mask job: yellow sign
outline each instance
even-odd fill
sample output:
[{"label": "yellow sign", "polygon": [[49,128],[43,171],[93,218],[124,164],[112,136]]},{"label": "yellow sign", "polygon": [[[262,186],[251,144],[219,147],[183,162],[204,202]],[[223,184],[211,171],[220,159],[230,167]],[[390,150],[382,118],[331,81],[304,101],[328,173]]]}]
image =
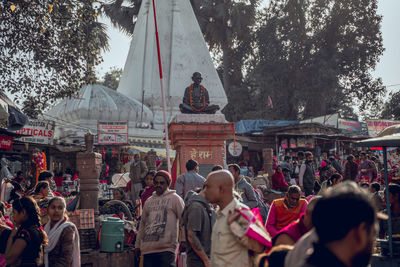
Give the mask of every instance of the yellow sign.
[{"label": "yellow sign", "polygon": [[191,159],[195,160],[197,158],[201,159],[205,159],[212,158],[212,151],[204,150],[199,150],[199,151],[194,148],[192,148],[191,152],[190,150]]}]

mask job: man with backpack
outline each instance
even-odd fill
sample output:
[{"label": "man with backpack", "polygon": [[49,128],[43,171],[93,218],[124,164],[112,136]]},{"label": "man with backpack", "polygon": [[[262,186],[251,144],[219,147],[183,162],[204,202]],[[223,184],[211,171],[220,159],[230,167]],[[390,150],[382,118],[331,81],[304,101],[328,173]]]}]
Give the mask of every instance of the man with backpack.
[{"label": "man with backpack", "polygon": [[187,249],[187,267],[205,267],[210,266],[211,240],[212,227],[215,221],[215,213],[213,209],[205,199],[204,191],[196,190],[199,192],[191,191],[188,192],[185,200],[185,208],[182,215],[183,226],[188,246]]}]

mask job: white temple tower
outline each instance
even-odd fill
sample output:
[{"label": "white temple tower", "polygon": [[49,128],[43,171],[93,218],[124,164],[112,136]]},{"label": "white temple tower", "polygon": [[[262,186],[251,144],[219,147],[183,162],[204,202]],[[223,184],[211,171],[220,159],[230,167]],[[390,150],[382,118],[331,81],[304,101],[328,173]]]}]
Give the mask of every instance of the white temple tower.
[{"label": "white temple tower", "polygon": [[[193,72],[201,72],[203,79],[203,84],[209,92],[211,103],[219,105],[221,109],[227,104],[227,98],[224,90],[213,63],[207,46],[197,21],[189,0],[156,0],[157,19],[164,79],[164,87],[166,98],[166,108],[168,122],[175,114],[180,113],[179,105],[182,101],[185,88],[190,85]],[[153,10],[152,0],[143,0],[135,27],[132,41],[120,83],[117,90],[126,95],[141,102],[143,97],[145,105],[151,109],[154,115],[153,121],[156,129],[161,129],[163,121],[161,95],[156,41]]]}]

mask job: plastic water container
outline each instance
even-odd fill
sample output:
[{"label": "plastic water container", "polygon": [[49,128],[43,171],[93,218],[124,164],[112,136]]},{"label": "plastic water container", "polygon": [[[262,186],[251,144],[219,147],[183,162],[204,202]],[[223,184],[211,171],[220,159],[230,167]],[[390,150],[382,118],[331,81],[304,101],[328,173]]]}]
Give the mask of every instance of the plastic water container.
[{"label": "plastic water container", "polygon": [[124,248],[124,222],[118,218],[110,217],[102,221],[101,232],[101,239],[100,250],[104,252],[122,252]]}]

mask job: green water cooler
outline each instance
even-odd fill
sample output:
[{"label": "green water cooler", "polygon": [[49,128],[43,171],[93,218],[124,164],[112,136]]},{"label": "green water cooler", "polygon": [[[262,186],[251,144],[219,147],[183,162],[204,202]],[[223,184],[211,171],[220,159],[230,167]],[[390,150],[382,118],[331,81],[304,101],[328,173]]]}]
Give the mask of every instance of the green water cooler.
[{"label": "green water cooler", "polygon": [[124,247],[124,222],[118,218],[110,217],[102,221],[101,232],[101,239],[100,250],[103,252],[122,252]]}]

